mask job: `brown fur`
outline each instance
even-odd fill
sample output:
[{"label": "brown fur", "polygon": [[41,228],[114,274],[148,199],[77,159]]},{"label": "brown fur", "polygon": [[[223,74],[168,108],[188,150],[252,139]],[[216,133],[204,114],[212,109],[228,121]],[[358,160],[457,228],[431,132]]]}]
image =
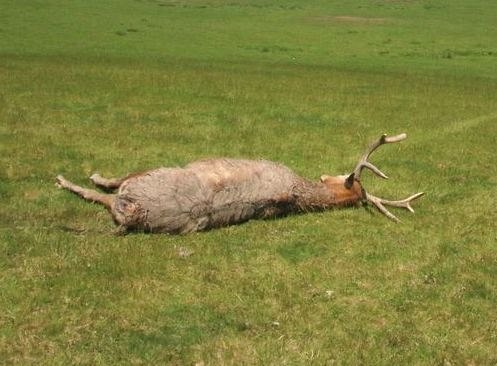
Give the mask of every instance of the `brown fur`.
[{"label": "brown fur", "polygon": [[336,177],[328,176],[322,176],[320,181],[327,186],[330,191],[334,192],[335,198],[335,206],[351,206],[356,204],[363,199],[363,191],[362,187],[358,181],[354,181],[351,188],[346,188],[345,183],[345,177],[341,176]]},{"label": "brown fur", "polygon": [[354,205],[363,198],[362,188],[356,181],[350,189],[345,188],[345,176],[334,177],[323,176],[320,182],[312,182],[297,175],[285,166],[273,162],[261,160],[211,159],[195,162],[183,168],[163,168],[129,175],[124,178],[106,179],[95,174],[90,178],[96,185],[108,189],[117,189],[116,193],[107,195],[77,186],[67,181],[62,177],[58,177],[59,186],[67,189],[91,201],[103,204],[110,210],[115,222],[126,229],[173,233],[185,233],[240,223],[252,219],[265,219],[303,212],[307,212]]}]

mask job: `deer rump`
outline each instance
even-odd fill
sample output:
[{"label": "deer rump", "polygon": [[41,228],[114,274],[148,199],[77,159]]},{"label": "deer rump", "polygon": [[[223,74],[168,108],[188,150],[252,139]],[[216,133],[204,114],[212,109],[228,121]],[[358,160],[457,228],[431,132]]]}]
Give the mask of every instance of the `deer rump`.
[{"label": "deer rump", "polygon": [[268,161],[258,161],[227,159],[198,161],[183,168],[160,168],[130,177],[123,182],[119,188],[111,208],[115,221],[129,229],[155,232],[184,233],[204,230],[239,223],[250,220],[284,216],[298,211],[297,202],[294,189],[300,178],[288,168],[282,165]]},{"label": "deer rump", "polygon": [[117,189],[117,194],[105,194],[78,186],[68,181],[62,175],[56,178],[57,186],[68,190],[87,200],[104,205],[111,213],[116,223],[125,229],[172,233],[187,233],[240,223],[252,219],[262,219],[278,217],[299,212],[307,212],[370,203],[392,220],[401,221],[384,206],[400,207],[414,212],[409,203],[423,195],[422,191],[402,200],[388,200],[374,196],[366,191],[361,184],[361,174],[364,169],[368,169],[381,178],[388,177],[368,160],[372,152],[384,144],[400,142],[406,138],[406,134],[389,137],[383,135],[371,145],[362,156],[351,174],[335,176],[322,175],[319,182],[312,182],[299,176],[286,167],[274,162],[263,160],[215,159],[199,161],[182,168],[161,168],[116,179],[107,179],[95,174],[90,177],[94,184],[106,189]]}]

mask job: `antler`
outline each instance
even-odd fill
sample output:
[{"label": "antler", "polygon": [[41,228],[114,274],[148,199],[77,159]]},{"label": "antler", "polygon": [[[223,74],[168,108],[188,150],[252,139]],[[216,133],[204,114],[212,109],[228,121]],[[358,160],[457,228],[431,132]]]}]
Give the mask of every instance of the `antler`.
[{"label": "antler", "polygon": [[386,205],[394,207],[405,208],[414,214],[414,209],[410,206],[410,202],[424,195],[424,192],[420,192],[409,197],[405,199],[396,201],[386,200],[372,195],[366,192],[366,196],[367,202],[371,202],[384,214],[391,219],[397,222],[400,222],[400,220],[383,206]]},{"label": "antler", "polygon": [[376,167],[367,160],[372,153],[380,146],[387,143],[394,143],[399,142],[407,138],[407,134],[403,133],[396,136],[388,137],[384,133],[379,139],[369,146],[367,150],[363,155],[355,168],[353,173],[356,181],[360,181],[360,176],[364,168],[368,168],[372,171],[377,175],[385,179],[389,178]]},{"label": "antler", "polygon": [[[360,183],[360,177],[363,169],[367,168],[380,177],[385,179],[389,178],[375,166],[368,161],[369,156],[380,146],[384,144],[399,142],[407,138],[407,134],[403,133],[395,136],[389,137],[385,134],[384,134],[368,148],[359,161],[349,178],[352,178]],[[405,199],[393,201],[380,198],[372,195],[364,191],[366,200],[374,205],[384,214],[391,219],[397,222],[401,222],[398,218],[386,209],[384,205],[395,207],[404,208],[413,213],[415,212],[410,205],[412,201],[424,195],[424,192],[417,193]]]}]

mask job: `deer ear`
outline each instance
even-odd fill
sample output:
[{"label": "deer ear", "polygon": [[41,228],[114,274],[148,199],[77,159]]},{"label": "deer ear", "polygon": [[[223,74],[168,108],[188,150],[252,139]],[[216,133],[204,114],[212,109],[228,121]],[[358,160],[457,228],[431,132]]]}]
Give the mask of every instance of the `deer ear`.
[{"label": "deer ear", "polygon": [[352,188],[355,178],[355,173],[351,173],[346,179],[344,184],[345,186],[345,188],[350,189]]},{"label": "deer ear", "polygon": [[328,175],[322,175],[320,178],[320,180],[322,183],[329,178],[331,177]]}]

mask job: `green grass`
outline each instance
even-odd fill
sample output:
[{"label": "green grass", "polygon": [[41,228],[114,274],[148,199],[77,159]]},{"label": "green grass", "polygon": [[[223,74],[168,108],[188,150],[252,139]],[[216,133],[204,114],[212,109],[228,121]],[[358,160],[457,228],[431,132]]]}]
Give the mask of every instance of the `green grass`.
[{"label": "green grass", "polygon": [[[7,364],[301,364],[495,364],[497,344],[497,177],[497,3],[490,1],[312,1],[143,1],[0,1],[0,323],[0,360]],[[397,225],[373,210],[351,209],[262,221],[186,236],[133,234],[119,237],[107,211],[54,188],[54,177],[60,173],[85,186],[91,173],[116,176],[153,167],[182,165],[199,158],[219,156],[265,158],[281,162],[308,178],[350,172],[366,145],[382,133],[408,132],[408,141],[380,149],[372,160],[392,178],[386,182],[368,176],[363,184],[375,195],[399,198],[421,190],[428,194],[415,204],[416,214],[394,211],[404,222]],[[193,252],[189,257],[179,256],[181,250]]]}]

